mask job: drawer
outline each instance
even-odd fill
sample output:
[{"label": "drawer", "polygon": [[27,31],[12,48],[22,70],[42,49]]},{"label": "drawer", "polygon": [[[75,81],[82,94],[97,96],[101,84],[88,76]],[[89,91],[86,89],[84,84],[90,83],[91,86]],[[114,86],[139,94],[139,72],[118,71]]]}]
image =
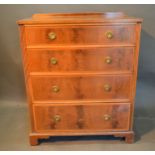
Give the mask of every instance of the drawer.
[{"label": "drawer", "polygon": [[38,49],[28,50],[27,53],[27,61],[29,69],[29,71],[34,72],[38,72],[69,71],[103,71],[107,72],[116,71],[129,71],[131,72],[133,68],[133,58],[134,48],[130,47],[120,47],[118,48],[100,48],[72,49]]},{"label": "drawer", "polygon": [[33,108],[35,124],[35,130],[38,132],[44,132],[65,131],[69,131],[76,132],[76,130],[80,131],[91,131],[95,130],[102,131],[108,131],[127,130],[129,129],[130,109],[130,104],[123,103],[124,104],[102,104],[92,105],[94,104],[86,105],[63,105],[59,106],[45,105],[34,105]]},{"label": "drawer", "polygon": [[113,25],[111,26],[62,26],[64,27],[58,26],[27,26],[25,27],[26,37],[26,41],[27,45],[31,45],[56,44],[104,44],[102,43],[109,44],[120,44],[124,43],[125,44],[130,44],[128,43],[134,44],[136,40],[134,39],[136,39],[135,34],[136,36],[135,29],[135,25]]},{"label": "drawer", "polygon": [[130,96],[130,92],[131,82],[130,76],[126,75],[102,75],[86,76],[82,75],[82,76],[77,75],[73,76],[68,75],[64,76],[63,75],[47,76],[41,76],[33,75],[35,76],[31,76],[31,80],[30,81],[32,89],[32,93],[33,101],[40,101],[61,100],[87,100],[91,99],[94,100],[98,99],[105,100],[113,100],[126,99],[128,100]]}]

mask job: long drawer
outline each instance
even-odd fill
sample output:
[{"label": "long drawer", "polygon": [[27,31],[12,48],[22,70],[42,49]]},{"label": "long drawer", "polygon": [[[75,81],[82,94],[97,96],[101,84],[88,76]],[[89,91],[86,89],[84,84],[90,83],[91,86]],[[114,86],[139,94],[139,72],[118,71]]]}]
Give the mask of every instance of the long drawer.
[{"label": "long drawer", "polygon": [[28,70],[31,72],[43,72],[64,71],[103,71],[101,72],[122,71],[131,72],[133,68],[133,60],[134,48],[132,47],[119,47],[115,48],[95,48],[75,49],[32,49],[27,50],[26,55],[27,53],[27,62]]},{"label": "long drawer", "polygon": [[135,25],[113,25],[109,26],[62,26],[64,27],[58,26],[26,26],[25,28],[26,40],[26,44],[29,45],[37,45],[48,44],[46,45],[55,44],[66,44],[64,45],[71,44],[98,44],[120,44],[122,43],[127,44],[135,44],[136,39],[135,34]]},{"label": "long drawer", "polygon": [[128,75],[100,75],[88,76],[80,75],[82,76],[76,75],[71,75],[69,74],[65,76],[64,75],[42,76],[35,75],[31,76],[30,80],[30,84],[32,88],[32,96],[34,101],[40,101],[61,100],[85,100],[89,99],[96,100],[96,99],[107,100],[129,99],[130,98],[131,82],[131,77]]},{"label": "long drawer", "polygon": [[59,106],[47,105],[34,105],[33,108],[35,124],[35,130],[38,132],[46,132],[63,131],[63,132],[67,131],[71,131],[73,132],[78,130],[78,132],[83,131],[110,131],[127,130],[129,129],[130,109],[130,104],[126,103],[122,103],[124,104],[104,104],[92,105],[94,104],[86,105],[63,105]]}]

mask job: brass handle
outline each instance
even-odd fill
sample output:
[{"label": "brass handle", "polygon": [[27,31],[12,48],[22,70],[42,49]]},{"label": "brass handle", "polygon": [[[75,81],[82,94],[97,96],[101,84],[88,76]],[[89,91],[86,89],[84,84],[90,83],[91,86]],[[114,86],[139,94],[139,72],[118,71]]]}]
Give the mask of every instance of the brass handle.
[{"label": "brass handle", "polygon": [[60,91],[60,88],[57,86],[53,86],[52,89],[52,91],[56,93]]},{"label": "brass handle", "polygon": [[113,37],[113,33],[111,32],[107,32],[106,35],[107,39],[112,39]]},{"label": "brass handle", "polygon": [[108,55],[105,59],[105,63],[107,64],[111,64],[112,62],[112,58],[109,56]]},{"label": "brass handle", "polygon": [[111,116],[107,114],[104,115],[104,120],[107,121],[111,119]]},{"label": "brass handle", "polygon": [[50,58],[51,64],[56,65],[58,62],[59,61],[55,58],[51,58],[51,60]]},{"label": "brass handle", "polygon": [[105,84],[104,86],[104,90],[108,92],[111,91],[111,87],[112,88],[109,84]]},{"label": "brass handle", "polygon": [[56,123],[61,121],[61,116],[60,115],[56,115],[53,117],[53,121]]},{"label": "brass handle", "polygon": [[56,34],[54,32],[50,32],[48,35],[48,37],[51,41],[52,40],[56,39]]}]

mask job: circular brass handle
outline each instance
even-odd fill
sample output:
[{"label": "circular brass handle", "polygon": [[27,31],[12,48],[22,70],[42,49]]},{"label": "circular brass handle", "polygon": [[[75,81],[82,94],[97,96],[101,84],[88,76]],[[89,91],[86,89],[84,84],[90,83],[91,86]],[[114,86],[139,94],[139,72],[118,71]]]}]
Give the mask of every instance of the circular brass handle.
[{"label": "circular brass handle", "polygon": [[104,120],[107,121],[111,119],[111,116],[107,114],[104,115]]},{"label": "circular brass handle", "polygon": [[52,40],[56,39],[56,34],[54,32],[50,32],[48,35],[48,37],[51,41]]},{"label": "circular brass handle", "polygon": [[107,39],[112,39],[113,37],[113,33],[111,32],[107,32],[106,35]]},{"label": "circular brass handle", "polygon": [[53,117],[53,121],[56,123],[61,121],[61,116],[60,115],[56,115],[54,116]]},{"label": "circular brass handle", "polygon": [[112,88],[109,84],[105,84],[104,86],[104,90],[108,92],[111,91],[111,87]]},{"label": "circular brass handle", "polygon": [[58,62],[59,61],[55,58],[51,58],[50,60],[51,64],[56,65]]},{"label": "circular brass handle", "polygon": [[105,63],[107,64],[111,64],[112,62],[112,58],[109,56],[108,55],[105,59]]},{"label": "circular brass handle", "polygon": [[60,88],[57,86],[53,86],[52,89],[52,91],[56,93],[60,91]]}]

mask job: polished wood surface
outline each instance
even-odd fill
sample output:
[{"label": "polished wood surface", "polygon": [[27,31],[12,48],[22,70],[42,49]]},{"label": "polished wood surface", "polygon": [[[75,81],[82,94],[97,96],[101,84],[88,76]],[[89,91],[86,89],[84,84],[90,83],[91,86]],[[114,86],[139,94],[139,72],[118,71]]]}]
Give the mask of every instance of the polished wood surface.
[{"label": "polished wood surface", "polygon": [[38,139],[46,139],[51,136],[78,135],[113,135],[117,137],[125,137],[126,143],[132,143],[134,139],[133,125],[134,105],[136,86],[140,37],[141,25],[142,19],[138,18],[130,17],[121,12],[115,13],[111,12],[105,13],[94,13],[42,14],[36,14],[31,18],[18,21],[20,28],[21,42],[26,88],[28,99],[31,123],[30,142],[31,145],[38,145]]},{"label": "polished wood surface", "polygon": [[[103,100],[122,99],[129,99],[130,98],[131,80],[130,76],[121,76],[123,75],[111,76],[107,75],[101,76],[96,76],[88,76],[84,77],[82,76],[78,77],[76,76],[72,77],[68,76],[62,77],[64,76],[53,76],[55,77],[49,76],[31,76],[30,82],[32,86],[32,93],[33,101],[38,101],[59,100],[85,100],[90,99],[94,100],[99,99]],[[54,86],[57,86],[59,90],[58,92],[54,92],[53,89]],[[108,85],[110,90],[106,90],[105,86]]]},{"label": "polished wood surface", "polygon": [[[133,47],[111,48],[103,48],[98,48],[77,49],[64,48],[66,49],[33,49],[27,50],[27,64],[29,68],[29,72],[38,72],[69,71],[91,71],[96,72],[94,71],[110,72],[114,71],[121,72],[121,71],[132,72],[133,70],[133,63],[134,49]],[[52,59],[53,60],[57,61],[54,63],[52,63]]]},{"label": "polished wood surface", "polygon": [[32,18],[20,20],[18,22],[19,25],[31,25],[48,24],[64,24],[62,25],[69,24],[75,24],[73,25],[80,24],[90,25],[108,24],[115,24],[119,25],[123,23],[124,24],[142,23],[142,19],[140,18],[130,17],[122,12],[85,12],[83,13],[59,13],[41,14],[34,14],[32,17]]},{"label": "polished wood surface", "polygon": [[[34,105],[33,110],[34,110],[35,126],[37,132],[50,132],[61,131],[65,132],[65,130],[69,130],[73,132],[83,132],[83,130],[88,131],[86,132],[97,131],[111,131],[128,130],[129,126],[129,120],[130,104],[121,104],[123,105],[117,104],[107,104],[103,105],[99,104],[95,105],[91,104],[87,105],[75,105],[77,106],[69,105],[54,106],[46,105]],[[56,115],[58,117],[59,115],[60,119],[61,120],[55,121],[55,119]]]},{"label": "polished wood surface", "polygon": [[[26,26],[25,30],[26,32],[26,44],[29,45],[36,45],[41,44],[39,45],[54,44],[100,44],[104,43],[105,44],[118,44],[121,42],[122,44],[129,43],[135,44],[136,43],[135,38],[135,32],[134,34],[135,29],[135,25],[126,25],[106,26],[54,26],[54,27],[46,25],[42,26]],[[49,39],[49,35],[51,32],[54,33],[55,37],[54,39]],[[112,38],[108,38],[108,33],[112,33]]]}]

